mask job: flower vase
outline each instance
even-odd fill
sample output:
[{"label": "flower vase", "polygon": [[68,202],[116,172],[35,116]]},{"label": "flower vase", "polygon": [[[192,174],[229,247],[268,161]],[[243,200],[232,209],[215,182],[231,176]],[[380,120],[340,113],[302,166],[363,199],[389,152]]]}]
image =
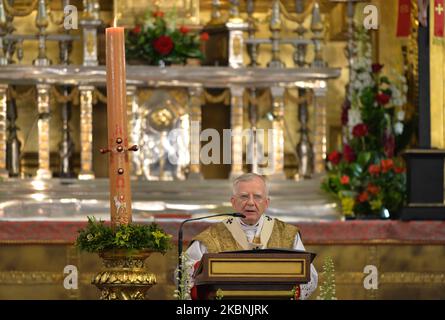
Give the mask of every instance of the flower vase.
[{"label": "flower vase", "polygon": [[144,300],[147,290],[156,284],[156,278],[154,274],[147,272],[144,268],[144,261],[151,255],[153,251],[145,250],[126,250],[120,249],[101,252],[99,256],[103,259],[104,269],[93,278],[92,282],[101,292],[100,300]]}]

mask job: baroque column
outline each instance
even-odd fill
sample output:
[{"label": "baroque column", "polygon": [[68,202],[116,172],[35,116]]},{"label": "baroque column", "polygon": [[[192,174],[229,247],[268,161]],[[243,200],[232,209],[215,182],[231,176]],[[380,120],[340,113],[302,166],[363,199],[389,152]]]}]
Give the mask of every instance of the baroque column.
[{"label": "baroque column", "polygon": [[92,132],[93,120],[92,122],[93,96],[94,86],[88,86],[82,85],[79,86],[80,96],[80,156],[81,163],[80,164],[81,169],[78,178],[81,180],[85,180],[94,179],[95,176],[93,170],[93,154],[92,150],[93,144],[92,139],[93,137]]},{"label": "baroque column", "polygon": [[[71,114],[72,102],[67,100],[66,102],[62,102],[60,106],[61,110],[62,130],[62,137],[61,141],[59,145],[60,163],[60,177],[65,178],[73,178],[73,173],[72,156],[74,152],[74,144],[71,135],[70,129],[69,122],[71,118]],[[65,98],[69,95],[69,87],[62,87],[62,93]]]},{"label": "baroque column", "polygon": [[8,23],[5,10],[4,8],[3,1],[0,1],[0,65],[6,65],[8,64],[8,60],[5,54],[4,49],[4,38],[6,34],[7,36],[7,29]]},{"label": "baroque column", "polygon": [[[81,127],[81,169],[78,178],[82,180],[94,179],[95,176],[93,170],[92,135],[92,118],[93,98],[94,86],[83,86],[79,86],[81,107],[80,117]],[[99,13],[100,9],[98,1],[94,0],[84,1],[84,12],[83,19],[78,23],[82,26],[83,32],[83,66],[98,66],[97,36],[97,29],[102,23],[99,17]]]},{"label": "baroque column", "polygon": [[248,23],[244,22],[240,15],[239,6],[239,0],[230,0],[230,8],[229,19],[226,23],[226,26],[229,32],[229,66],[235,68],[243,67],[244,63],[243,62],[244,42],[243,31],[246,31],[248,27]]},{"label": "baroque column", "polygon": [[51,179],[52,175],[50,168],[50,114],[49,93],[50,85],[46,84],[38,84],[37,87],[37,104],[39,117],[38,122],[38,163],[37,178],[44,179]]},{"label": "baroque column", "polygon": [[273,162],[273,172],[269,177],[273,179],[278,179],[282,180],[286,178],[284,172],[284,90],[286,90],[282,87],[272,87],[271,89],[273,117],[273,125],[272,123],[273,131],[273,149],[273,154],[269,156],[269,162],[271,158]]},{"label": "baroque column", "polygon": [[326,83],[322,82],[320,86],[314,89],[314,119],[315,123],[314,136],[314,154],[315,158],[314,169],[315,173],[323,173],[325,170],[325,161],[327,150],[327,129],[326,106],[326,96],[327,90]]},{"label": "baroque column", "polygon": [[243,174],[243,147],[242,143],[243,137],[243,96],[244,88],[236,86],[230,86],[231,98],[231,163],[231,170],[230,177],[234,178],[242,174]]},{"label": "baroque column", "polygon": [[6,146],[6,166],[10,177],[19,177],[21,172],[20,167],[20,161],[21,143],[17,136],[17,132],[19,129],[16,124],[17,116],[17,110],[16,101],[13,97],[9,97],[7,104],[7,127],[8,136]]},{"label": "baroque column", "polygon": [[201,115],[201,105],[203,89],[202,86],[198,86],[194,87],[190,87],[188,90],[189,96],[190,123],[190,167],[189,174],[187,179],[191,180],[196,179],[203,179],[202,175],[200,171],[200,143]]},{"label": "baroque column", "polygon": [[314,56],[312,66],[317,67],[325,67],[326,63],[323,59],[323,52],[322,47],[324,35],[323,37],[323,25],[319,6],[318,2],[315,2],[312,13],[311,26],[311,30],[313,35],[312,39],[314,46],[313,45],[314,51]]},{"label": "baroque column", "polygon": [[[297,179],[306,179],[311,178],[313,172],[314,162],[313,146],[310,140],[309,135],[309,118],[308,103],[307,99],[302,99],[298,104],[298,118],[300,125],[299,131],[300,135],[299,141],[296,149],[298,157],[298,170]],[[308,89],[302,88],[298,88],[298,95],[300,99],[303,98],[308,97]]]},{"label": "baroque column", "polygon": [[[62,138],[59,145],[60,165],[60,177],[65,178],[70,178],[74,177],[73,156],[75,147],[73,141],[70,127],[70,123],[72,111],[73,99],[69,99],[72,101],[61,101],[60,105],[62,125]],[[72,47],[72,42],[68,41],[59,41],[59,63],[62,65],[69,65],[69,57]],[[74,89],[74,88],[66,86],[61,86],[63,97],[67,98]],[[67,5],[67,0],[62,4]],[[68,35],[68,30],[65,31]]]},{"label": "baroque column", "polygon": [[246,159],[251,160],[252,164],[251,168],[251,172],[259,174],[259,170],[258,163],[259,159],[258,155],[259,143],[262,143],[263,141],[258,142],[257,131],[258,111],[257,92],[257,88],[250,88],[249,93],[250,91],[250,96],[248,104],[248,115],[251,133],[249,148],[246,153],[247,153]]},{"label": "baroque column", "polygon": [[99,18],[100,6],[97,0],[84,1],[84,12],[83,19],[78,22],[82,26],[83,32],[83,66],[97,66],[98,64],[97,35],[97,28],[103,23]]},{"label": "baroque column", "polygon": [[[0,178],[4,178],[8,177],[8,172],[6,168],[7,137],[6,133],[7,129],[7,94],[8,84],[0,84]],[[3,5],[3,1],[1,1],[0,6],[0,65],[7,65],[7,60],[4,54],[3,43],[4,35],[6,35],[6,31],[7,21]]]},{"label": "baroque column", "polygon": [[267,67],[280,68],[286,67],[280,58],[280,39],[281,25],[282,23],[280,17],[280,6],[279,8],[280,0],[274,0],[272,6],[272,11],[269,26],[269,28],[272,34],[271,37],[271,42],[272,46],[271,51],[272,56]]},{"label": "baroque column", "polygon": [[8,84],[0,84],[0,178],[8,178],[8,172],[6,168],[6,153],[7,139],[6,134],[7,126],[6,122],[7,116],[7,92]]},{"label": "baroque column", "polygon": [[45,0],[38,0],[37,13],[35,22],[36,26],[39,30],[38,35],[38,42],[39,40],[38,49],[38,57],[32,62],[36,66],[49,66],[51,63],[47,56],[46,49],[47,51],[46,42],[46,29],[49,23],[48,15],[47,10],[47,5]]}]

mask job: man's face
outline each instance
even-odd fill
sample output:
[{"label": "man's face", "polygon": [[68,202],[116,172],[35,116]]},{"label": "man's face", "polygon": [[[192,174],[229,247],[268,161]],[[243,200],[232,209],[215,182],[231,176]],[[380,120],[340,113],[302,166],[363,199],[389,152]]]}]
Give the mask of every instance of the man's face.
[{"label": "man's face", "polygon": [[252,225],[256,223],[264,212],[269,206],[269,198],[266,197],[266,191],[264,183],[261,179],[257,178],[248,181],[242,181],[238,183],[236,188],[235,193],[231,198],[231,202],[233,207],[237,212],[241,213],[247,217],[242,219],[242,221],[247,224]]}]

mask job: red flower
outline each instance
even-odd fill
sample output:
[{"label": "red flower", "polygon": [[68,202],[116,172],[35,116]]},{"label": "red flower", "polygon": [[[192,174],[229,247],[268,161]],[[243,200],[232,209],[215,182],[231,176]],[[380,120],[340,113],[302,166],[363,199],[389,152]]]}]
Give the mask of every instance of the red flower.
[{"label": "red flower", "polygon": [[191,29],[186,26],[181,26],[179,30],[182,34],[187,34],[190,30]]},{"label": "red flower", "polygon": [[369,198],[369,194],[365,191],[361,193],[358,197],[358,201],[362,203],[362,202],[366,202]]},{"label": "red flower", "polygon": [[340,182],[342,185],[346,185],[350,183],[350,179],[349,176],[345,175],[344,175],[340,178]]},{"label": "red flower", "polygon": [[382,158],[381,163],[382,172],[385,173],[392,169],[393,167],[393,160],[391,159],[383,159]]},{"label": "red flower", "polygon": [[339,152],[335,150],[336,151],[331,152],[328,156],[328,161],[335,165],[337,165],[340,161],[342,156]]},{"label": "red flower", "polygon": [[153,13],[153,17],[158,18],[162,18],[164,16],[164,12],[160,11],[157,11]]},{"label": "red flower", "polygon": [[373,65],[372,63],[372,72],[374,73],[378,73],[383,67],[383,65],[378,63],[374,63]]},{"label": "red flower", "polygon": [[296,285],[295,289],[294,300],[299,300],[300,298],[300,285]]},{"label": "red flower", "polygon": [[[197,288],[195,285],[191,288],[190,295],[192,300],[198,300],[198,295]],[[193,268],[194,274],[199,267],[201,261],[196,261],[193,267]]]},{"label": "red flower", "polygon": [[374,194],[374,195],[378,194],[379,190],[380,192],[380,187],[377,186],[371,183],[369,183],[367,187],[367,192],[371,193],[369,194]]},{"label": "red flower", "polygon": [[198,300],[199,297],[198,296],[197,288],[195,285],[191,288],[190,293],[191,300]]},{"label": "red flower", "polygon": [[373,164],[369,166],[368,170],[371,175],[378,175],[380,172],[380,166],[375,164]]},{"label": "red flower", "polygon": [[376,95],[376,100],[379,104],[384,105],[388,103],[390,99],[390,95],[383,93],[381,93]]},{"label": "red flower", "polygon": [[400,174],[406,171],[406,168],[402,167],[394,167],[394,171],[396,174]]},{"label": "red flower", "polygon": [[154,48],[159,54],[164,55],[168,55],[173,49],[174,45],[172,39],[168,36],[160,36],[153,41],[153,46]]},{"label": "red flower", "polygon": [[132,30],[132,33],[137,34],[139,34],[140,33],[142,29],[140,25],[136,25]]},{"label": "red flower", "polygon": [[356,125],[355,125],[352,131],[353,136],[356,137],[362,137],[367,135],[368,133],[368,128],[366,124],[361,123]]},{"label": "red flower", "polygon": [[351,163],[351,162],[355,161],[356,157],[356,156],[352,148],[347,144],[346,143],[343,147],[343,156],[345,160],[347,163]]},{"label": "red flower", "polygon": [[200,34],[200,40],[203,41],[208,41],[209,39],[209,34],[206,32],[204,32]]}]

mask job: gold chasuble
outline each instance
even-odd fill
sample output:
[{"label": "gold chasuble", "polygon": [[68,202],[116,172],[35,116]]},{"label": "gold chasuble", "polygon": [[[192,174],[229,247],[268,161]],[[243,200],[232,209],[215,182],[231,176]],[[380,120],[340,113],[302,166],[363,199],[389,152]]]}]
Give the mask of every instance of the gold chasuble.
[{"label": "gold chasuble", "polygon": [[300,231],[297,227],[283,222],[277,219],[264,216],[264,222],[261,230],[259,239],[255,238],[252,242],[248,242],[246,235],[242,229],[239,220],[234,218],[227,219],[208,228],[196,236],[192,241],[199,241],[206,246],[209,253],[214,253],[230,251],[273,248],[281,248],[292,249],[296,235]]}]

